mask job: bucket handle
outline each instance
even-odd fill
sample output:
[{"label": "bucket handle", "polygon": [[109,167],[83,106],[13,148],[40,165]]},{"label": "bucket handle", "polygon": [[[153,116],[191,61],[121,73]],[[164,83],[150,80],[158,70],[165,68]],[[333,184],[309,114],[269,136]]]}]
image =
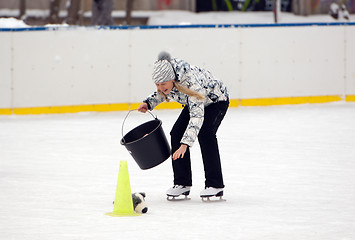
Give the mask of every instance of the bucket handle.
[{"label": "bucket handle", "polygon": [[[139,109],[131,109],[133,110],[129,110],[123,121],[122,126],[121,132],[122,134],[122,139],[124,142],[123,134],[123,130],[125,122],[129,114],[133,111],[137,111]],[[154,116],[152,112],[149,110],[147,110],[151,115],[154,119],[157,119],[157,116]]]}]

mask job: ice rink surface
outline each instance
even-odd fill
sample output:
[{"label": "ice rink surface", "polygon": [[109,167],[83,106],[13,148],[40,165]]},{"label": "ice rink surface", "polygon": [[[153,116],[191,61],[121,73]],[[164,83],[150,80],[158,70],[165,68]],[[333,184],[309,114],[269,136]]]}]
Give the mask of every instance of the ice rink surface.
[{"label": "ice rink surface", "polygon": [[[300,240],[351,240],[355,238],[355,103],[340,103],[283,106],[231,108],[221,126],[218,133],[225,184],[225,202],[202,203],[198,194],[204,187],[203,168],[198,143],[192,149],[193,184],[190,201],[170,202],[166,201],[165,192],[172,185],[172,172],[170,159],[150,170],[141,170],[120,142],[122,135],[121,128],[126,112],[65,114],[57,115],[0,116],[0,239],[39,239],[43,240],[70,239],[183,239]],[[149,209],[147,214],[136,217],[111,217],[104,214],[113,210],[119,164],[122,159],[127,161],[132,192],[144,191]],[[163,122],[163,127],[167,136],[180,110],[153,111]],[[133,112],[124,125],[124,132],[152,118],[150,115]]]}]

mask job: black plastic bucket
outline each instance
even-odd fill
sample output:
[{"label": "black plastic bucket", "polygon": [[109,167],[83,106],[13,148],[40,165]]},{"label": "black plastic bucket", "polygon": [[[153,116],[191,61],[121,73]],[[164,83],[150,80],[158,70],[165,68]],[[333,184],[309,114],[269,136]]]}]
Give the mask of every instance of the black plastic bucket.
[{"label": "black plastic bucket", "polygon": [[[153,115],[149,110],[149,112],[155,119],[142,124],[128,132],[121,140],[120,143],[125,146],[128,151],[141,169],[145,170],[156,166],[168,159],[171,154],[171,150],[168,142],[162,127],[162,121],[153,116]],[[128,113],[123,123],[122,128],[122,136],[123,134],[123,126],[126,119],[131,110]]]}]

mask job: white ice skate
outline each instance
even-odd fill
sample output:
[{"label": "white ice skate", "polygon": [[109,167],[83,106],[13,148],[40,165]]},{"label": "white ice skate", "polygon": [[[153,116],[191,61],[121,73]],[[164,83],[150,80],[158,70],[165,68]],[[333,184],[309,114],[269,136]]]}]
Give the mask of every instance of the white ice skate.
[{"label": "white ice skate", "polygon": [[[201,191],[200,196],[203,202],[223,201],[227,201],[226,200],[222,198],[223,194],[223,188],[219,188],[207,187],[205,189]],[[217,199],[213,198],[215,197],[220,197]]]},{"label": "white ice skate", "polygon": [[[190,188],[192,187],[188,186],[178,185],[174,185],[172,188],[168,189],[166,193],[167,195],[167,200],[170,201],[186,200],[190,200],[190,198],[188,198],[189,192],[190,194]],[[184,197],[185,198],[179,198],[182,194]]]}]

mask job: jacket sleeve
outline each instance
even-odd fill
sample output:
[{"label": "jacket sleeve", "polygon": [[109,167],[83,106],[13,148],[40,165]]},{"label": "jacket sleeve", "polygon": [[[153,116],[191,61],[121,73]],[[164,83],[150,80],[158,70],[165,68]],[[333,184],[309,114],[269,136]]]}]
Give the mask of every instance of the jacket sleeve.
[{"label": "jacket sleeve", "polygon": [[143,102],[147,103],[149,111],[150,110],[152,110],[158,105],[164,101],[165,101],[164,97],[159,94],[159,93],[155,91],[155,92],[146,98]]},{"label": "jacket sleeve", "polygon": [[[187,103],[189,110],[190,119],[188,125],[180,142],[180,143],[185,144],[192,147],[199,133],[204,121],[204,114],[205,108],[204,110],[205,101],[197,99],[198,98],[191,96],[187,96]],[[189,72],[183,74],[183,79],[181,79],[181,84],[187,87],[192,90],[197,92],[206,97],[204,90],[199,81],[199,77],[195,74],[189,68]]]},{"label": "jacket sleeve", "polygon": [[182,138],[180,142],[189,146],[192,147],[198,135],[203,123],[204,119],[204,102],[196,99],[194,97],[190,97],[188,106],[189,108],[190,119],[188,125]]}]

